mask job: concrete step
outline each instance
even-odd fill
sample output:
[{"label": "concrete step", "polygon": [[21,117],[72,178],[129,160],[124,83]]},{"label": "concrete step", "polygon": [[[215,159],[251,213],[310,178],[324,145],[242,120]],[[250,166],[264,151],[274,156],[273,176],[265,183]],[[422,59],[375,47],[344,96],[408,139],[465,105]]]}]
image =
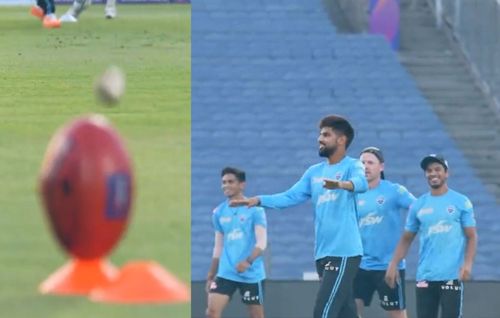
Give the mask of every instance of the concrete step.
[{"label": "concrete step", "polygon": [[421,1],[414,7],[410,6],[410,0],[402,0],[401,7],[401,49],[399,53],[399,60],[413,76],[419,89],[429,102],[458,146],[463,152],[478,176],[482,179],[488,190],[494,195],[500,204],[500,159],[500,121],[489,106],[459,54],[442,31],[437,29],[433,14],[425,1]]}]

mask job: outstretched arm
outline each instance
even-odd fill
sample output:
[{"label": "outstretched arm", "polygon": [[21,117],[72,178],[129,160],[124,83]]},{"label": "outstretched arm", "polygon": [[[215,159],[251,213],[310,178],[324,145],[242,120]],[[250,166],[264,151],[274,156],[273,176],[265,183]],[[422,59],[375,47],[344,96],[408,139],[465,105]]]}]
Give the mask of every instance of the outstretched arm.
[{"label": "outstretched arm", "polygon": [[326,179],[326,177],[323,181],[323,187],[327,189],[343,189],[348,191],[352,191],[354,190],[354,186],[352,182],[350,181],[341,181],[330,179]]},{"label": "outstretched arm", "polygon": [[238,200],[231,200],[229,204],[232,206],[246,206],[250,207],[257,206],[261,206],[276,209],[280,209],[296,205],[302,203],[311,197],[310,178],[310,170],[307,170],[298,182],[294,184],[291,188],[284,192],[271,195],[266,195]]},{"label": "outstretched arm", "polygon": [[233,207],[240,206],[245,206],[252,207],[260,205],[260,199],[257,197],[250,197],[252,198],[236,199],[230,200],[229,205]]}]

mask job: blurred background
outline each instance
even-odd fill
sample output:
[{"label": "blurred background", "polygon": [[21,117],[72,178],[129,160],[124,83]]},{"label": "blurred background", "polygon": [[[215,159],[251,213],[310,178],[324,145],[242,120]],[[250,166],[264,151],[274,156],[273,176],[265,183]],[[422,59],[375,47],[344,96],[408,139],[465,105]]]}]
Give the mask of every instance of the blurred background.
[{"label": "blurred background", "polygon": [[[499,248],[500,242],[498,213],[500,206],[500,109],[498,99],[500,92],[500,62],[499,58],[500,6],[496,0],[435,0],[367,1],[365,11],[356,11],[356,6],[339,11],[338,0],[306,0],[246,1],[196,0],[192,8],[192,232],[192,317],[203,317],[207,299],[203,289],[213,247],[211,212],[224,198],[220,189],[220,169],[229,164],[247,171],[247,196],[285,191],[298,180],[307,167],[322,160],[317,156],[318,121],[325,115],[335,113],[346,116],[355,127],[356,137],[348,152],[356,158],[365,146],[379,146],[385,154],[385,176],[391,181],[401,183],[417,196],[429,190],[418,162],[428,153],[442,153],[450,163],[450,187],[467,195],[474,204],[480,240],[471,282],[466,284],[464,317],[495,318],[500,310],[500,305],[492,298],[500,292]],[[309,203],[281,211],[267,210],[269,238],[269,246],[265,256],[268,278],[265,303],[267,317],[310,317],[318,283],[307,280],[315,270],[313,258],[313,208]],[[415,315],[414,284],[418,244],[414,244],[407,258],[407,295],[409,316]],[[245,311],[236,295],[223,317],[241,317]],[[386,317],[375,302],[366,313],[367,317]]]},{"label": "blurred background", "polygon": [[[132,260],[155,260],[186,284],[190,278],[190,85],[190,4],[118,4],[118,16],[112,20],[105,20],[102,5],[94,5],[82,14],[77,24],[65,24],[58,30],[43,30],[39,21],[29,15],[29,6],[19,6],[21,1],[0,0],[0,14],[0,219],[0,311],[4,317],[38,317],[43,318],[72,317],[190,317],[190,305],[115,305],[91,303],[86,297],[65,297],[43,296],[38,293],[38,285],[65,262],[67,257],[51,234],[37,195],[37,177],[47,144],[57,128],[77,115],[96,112],[107,116],[122,136],[130,153],[135,171],[137,191],[131,221],[123,239],[108,258],[117,268]],[[94,81],[110,63],[118,66],[127,74],[126,94],[117,107],[104,107],[97,102],[93,92]],[[58,16],[66,11],[69,6],[57,5]]]}]

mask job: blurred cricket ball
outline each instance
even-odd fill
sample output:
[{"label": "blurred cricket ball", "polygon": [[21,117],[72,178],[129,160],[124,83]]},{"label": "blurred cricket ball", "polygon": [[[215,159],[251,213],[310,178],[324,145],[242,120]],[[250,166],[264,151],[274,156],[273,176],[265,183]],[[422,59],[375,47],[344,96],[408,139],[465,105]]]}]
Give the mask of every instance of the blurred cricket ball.
[{"label": "blurred cricket ball", "polygon": [[39,182],[40,195],[53,233],[63,248],[73,256],[82,259],[94,259],[105,256],[117,244],[127,227],[133,198],[134,183],[130,159],[123,142],[118,133],[103,115],[91,115],[78,118],[68,123],[57,131],[49,143],[41,168]]},{"label": "blurred cricket ball", "polygon": [[104,104],[110,106],[115,105],[119,102],[125,91],[125,74],[119,67],[115,66],[109,66],[105,71],[96,81],[94,90],[97,98]]}]

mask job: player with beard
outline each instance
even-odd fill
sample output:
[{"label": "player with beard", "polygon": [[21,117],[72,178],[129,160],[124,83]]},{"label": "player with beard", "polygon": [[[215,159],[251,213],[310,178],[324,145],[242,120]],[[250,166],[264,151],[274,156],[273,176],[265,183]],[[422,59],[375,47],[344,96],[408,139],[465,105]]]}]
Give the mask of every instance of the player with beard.
[{"label": "player with beard", "polygon": [[410,208],[405,229],[386,272],[385,279],[389,286],[394,287],[398,277],[397,264],[403,259],[416,235],[420,234],[420,241],[419,260],[416,278],[417,318],[437,318],[441,306],[441,317],[452,318],[462,317],[463,294],[463,281],[470,279],[477,242],[476,223],[474,216],[472,203],[467,197],[449,188],[447,184],[449,163],[440,155],[432,154],[422,159],[420,166],[425,172],[430,191],[418,198],[416,202]]},{"label": "player with beard", "polygon": [[263,195],[246,199],[231,200],[230,204],[234,206],[245,205],[249,207],[260,206],[276,209],[280,209],[296,205],[311,199],[315,208],[315,257],[317,271],[321,281],[314,308],[313,318],[357,318],[356,309],[352,292],[354,278],[358,269],[363,251],[357,220],[356,201],[356,194],[366,191],[368,187],[364,172],[364,168],[360,160],[346,156],[346,151],[354,137],[354,131],[348,120],[336,115],[331,115],[323,118],[319,125],[319,155],[327,160],[309,167],[298,182],[285,192],[272,195]]},{"label": "player with beard", "polygon": [[374,292],[377,291],[381,306],[388,314],[389,318],[406,318],[405,291],[405,264],[404,259],[398,264],[398,268],[401,280],[397,282],[396,288],[389,288],[385,282],[384,277],[395,248],[403,230],[403,216],[401,212],[407,212],[410,206],[416,199],[406,188],[401,185],[386,180],[384,174],[384,157],[382,151],[375,147],[367,147],[361,151],[360,159],[364,165],[369,188],[367,192],[359,194],[357,200],[359,225],[364,251],[359,270],[354,281],[354,294],[359,317],[362,317],[363,307],[370,305]]}]

